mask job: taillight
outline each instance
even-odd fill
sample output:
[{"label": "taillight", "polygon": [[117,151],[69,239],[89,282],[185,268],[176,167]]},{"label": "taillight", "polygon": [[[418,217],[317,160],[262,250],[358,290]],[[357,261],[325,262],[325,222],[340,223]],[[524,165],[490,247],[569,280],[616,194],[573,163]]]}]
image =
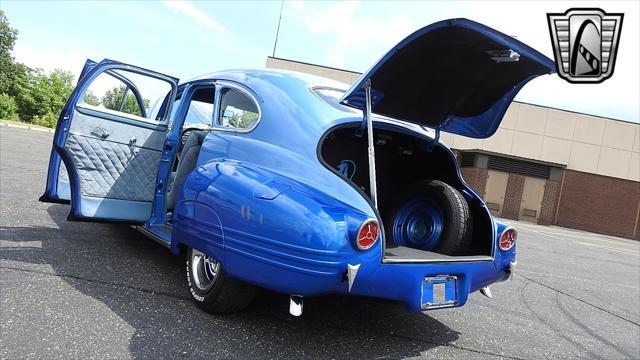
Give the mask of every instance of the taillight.
[{"label": "taillight", "polygon": [[515,243],[517,239],[517,231],[513,228],[508,228],[501,234],[499,242],[499,248],[504,251],[506,251],[512,248]]},{"label": "taillight", "polygon": [[371,219],[364,222],[358,231],[357,235],[356,242],[358,249],[362,250],[366,250],[372,247],[376,242],[378,238],[379,234],[379,226],[376,220]]}]

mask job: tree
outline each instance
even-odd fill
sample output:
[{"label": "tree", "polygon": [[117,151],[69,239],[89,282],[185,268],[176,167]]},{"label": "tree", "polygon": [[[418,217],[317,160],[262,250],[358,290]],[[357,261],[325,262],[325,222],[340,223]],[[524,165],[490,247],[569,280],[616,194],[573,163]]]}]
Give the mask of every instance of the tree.
[{"label": "tree", "polygon": [[7,94],[0,93],[0,119],[8,120],[12,120],[17,119],[18,115],[17,114],[17,106],[13,98]]},{"label": "tree", "polygon": [[4,93],[10,96],[16,96],[16,84],[21,81],[25,80],[28,69],[25,65],[15,62],[11,54],[17,38],[18,31],[10,26],[7,18],[2,10],[0,10],[0,93]]},{"label": "tree", "polygon": [[41,69],[32,69],[23,64],[15,62],[11,54],[17,38],[18,31],[10,26],[7,18],[2,10],[0,10],[0,114],[6,117],[18,115],[20,120],[30,122],[38,122],[47,126],[55,126],[57,117],[73,89],[74,76],[70,72],[57,69],[48,74]]},{"label": "tree", "polygon": [[[120,85],[107,91],[100,101],[105,108],[139,116],[143,116],[142,115],[136,96],[129,90],[128,92],[126,85]],[[148,108],[150,101],[149,99],[143,99],[143,107]],[[120,105],[124,96],[126,91],[126,97],[121,110],[120,109]]]},{"label": "tree", "polygon": [[254,112],[235,109],[232,113],[234,114],[229,117],[228,123],[231,127],[240,128],[246,128],[250,126],[257,118],[258,114]]},{"label": "tree", "polygon": [[35,116],[43,116],[47,114],[52,114],[55,118],[59,114],[67,99],[73,90],[73,74],[69,72],[58,69],[54,70],[48,75],[41,69],[30,69],[27,73],[27,80],[17,84],[15,100],[19,110],[18,110],[21,120],[31,122]]},{"label": "tree", "polygon": [[88,90],[84,95],[83,100],[86,104],[94,106],[98,106],[101,104],[101,100],[90,91],[92,90]]}]

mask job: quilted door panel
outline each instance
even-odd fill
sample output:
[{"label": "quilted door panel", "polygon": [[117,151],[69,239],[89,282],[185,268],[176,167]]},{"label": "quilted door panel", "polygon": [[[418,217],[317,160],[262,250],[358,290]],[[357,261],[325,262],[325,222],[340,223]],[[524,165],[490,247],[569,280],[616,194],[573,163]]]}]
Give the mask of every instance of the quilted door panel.
[{"label": "quilted door panel", "polygon": [[160,160],[160,151],[78,134],[70,133],[64,148],[71,153],[74,164],[77,170],[81,195],[93,197],[151,202],[153,198],[158,165]]}]

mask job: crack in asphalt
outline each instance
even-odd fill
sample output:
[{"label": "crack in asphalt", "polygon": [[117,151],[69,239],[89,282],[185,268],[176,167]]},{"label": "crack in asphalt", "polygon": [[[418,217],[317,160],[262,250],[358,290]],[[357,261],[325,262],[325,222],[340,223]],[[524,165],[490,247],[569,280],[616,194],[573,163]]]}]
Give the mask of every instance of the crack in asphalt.
[{"label": "crack in asphalt", "polygon": [[[431,341],[421,338],[414,338],[409,336],[405,336],[393,333],[388,333],[370,332],[371,334],[382,335],[396,338],[408,341],[425,343],[433,345],[441,346],[450,347],[474,353],[485,355],[490,355],[498,357],[507,359],[520,360],[525,360],[525,358],[515,357],[515,356],[499,354],[465,347],[454,344]],[[351,331],[351,329],[335,326],[325,326],[325,328],[330,329],[336,329],[344,331]],[[384,357],[379,357],[375,359],[386,358]],[[385,357],[389,358],[388,356]]]},{"label": "crack in asphalt", "polygon": [[115,287],[128,289],[154,295],[159,295],[181,300],[189,301],[191,299],[186,296],[181,296],[167,292],[161,291],[152,290],[140,287],[125,284],[106,281],[95,279],[86,278],[79,276],[67,274],[54,274],[49,272],[37,270],[19,268],[15,267],[0,266],[0,269],[19,271],[44,275],[49,275],[47,276],[66,278],[84,281],[97,284],[114,286]]},{"label": "crack in asphalt", "polygon": [[630,319],[628,319],[609,310],[576,297],[563,291],[528,277],[520,274],[516,274],[516,275],[536,284],[556,292],[571,298],[582,303],[609,314],[633,325],[640,327],[640,323]]},{"label": "crack in asphalt", "polygon": [[[91,283],[116,287],[145,293],[153,295],[159,295],[180,300],[190,301],[190,297],[183,297],[167,292],[152,290],[140,287],[100,280],[87,278],[80,276],[68,274],[56,274],[44,271],[6,266],[0,266],[0,269],[25,272],[55,277],[65,278],[83,281]],[[391,333],[370,332],[372,334],[391,337],[407,341],[427,343],[433,345],[449,347],[474,353],[484,355],[490,355],[506,359],[521,360],[526,359],[509,355],[500,354],[469,348],[455,344],[432,341],[426,339],[407,336]],[[337,326],[320,326],[333,330],[350,331],[350,329]],[[385,358],[384,356],[379,358]]]}]

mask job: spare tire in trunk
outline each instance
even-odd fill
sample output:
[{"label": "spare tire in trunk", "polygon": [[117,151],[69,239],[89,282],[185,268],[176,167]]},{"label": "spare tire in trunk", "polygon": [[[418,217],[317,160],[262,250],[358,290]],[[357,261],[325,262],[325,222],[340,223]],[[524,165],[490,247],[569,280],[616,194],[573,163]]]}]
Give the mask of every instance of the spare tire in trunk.
[{"label": "spare tire in trunk", "polygon": [[436,180],[421,180],[411,184],[393,202],[385,219],[386,239],[392,239],[396,246],[404,246],[447,255],[462,255],[469,250],[472,237],[473,225],[468,203],[461,193],[446,183]]}]

